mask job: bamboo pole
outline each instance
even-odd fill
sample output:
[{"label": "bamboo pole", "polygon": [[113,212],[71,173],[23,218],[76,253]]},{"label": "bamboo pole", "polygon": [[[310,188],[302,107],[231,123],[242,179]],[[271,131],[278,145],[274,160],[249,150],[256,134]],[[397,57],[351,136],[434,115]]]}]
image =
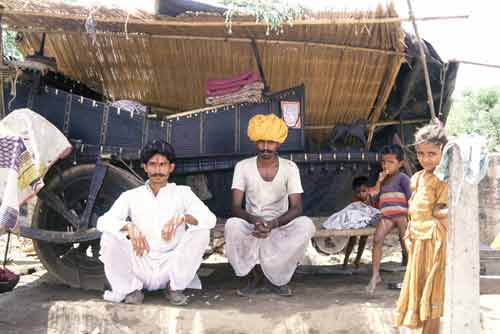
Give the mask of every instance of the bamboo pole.
[{"label": "bamboo pole", "polygon": [[460,60],[452,59],[454,60],[450,60],[450,62],[454,62],[464,64],[480,66],[495,68],[500,69],[500,65],[491,64],[476,62],[468,61],[464,60]]},{"label": "bamboo pole", "polygon": [[[129,25],[137,24],[142,25],[149,26],[153,25],[157,26],[186,27],[226,27],[226,21],[217,16],[217,21],[200,21],[196,22],[182,21],[186,19],[176,19],[170,18],[167,20],[155,20],[153,16],[144,18],[136,17],[129,15],[128,22],[124,11],[122,16],[114,17],[107,17],[101,16],[97,13],[94,18],[97,23],[111,23],[124,24],[126,20]],[[378,24],[399,23],[413,21],[412,17],[407,17],[403,18],[397,17],[388,17],[384,18],[365,18],[357,19],[353,18],[343,19],[321,19],[309,18],[292,22],[294,26],[303,25],[329,25],[333,24],[338,25],[367,24]],[[76,14],[60,12],[34,11],[11,9],[6,11],[7,16],[17,20],[23,17],[51,18],[86,21],[88,14],[82,7],[81,13]],[[450,20],[463,19],[467,19],[470,15],[455,15],[453,16],[430,16],[417,18],[413,18],[418,21]],[[247,20],[232,21],[231,25],[234,27],[244,26],[245,27],[265,27],[266,23],[256,22],[252,17]]]},{"label": "bamboo pole", "polygon": [[262,62],[258,48],[255,39],[251,39],[250,43],[253,51],[256,62],[260,75],[262,81],[264,85],[264,92],[266,93],[268,92],[270,88],[267,82],[264,71]]},{"label": "bamboo pole", "polygon": [[419,35],[415,17],[414,14],[411,3],[411,0],[406,0],[409,8],[409,14],[415,33],[417,39],[420,56],[420,59],[422,63],[424,72],[424,76],[426,85],[427,93],[427,100],[431,115],[432,120],[437,119],[435,111],[433,99],[431,86],[429,76],[426,59],[422,44],[423,43]]},{"label": "bamboo pole", "polygon": [[[296,47],[296,46],[307,47],[321,47],[344,50],[364,52],[388,55],[394,55],[402,57],[408,56],[404,52],[400,52],[389,50],[376,49],[372,48],[351,46],[338,44],[333,44],[317,42],[297,41],[278,40],[268,39],[255,39],[256,44],[278,45]],[[184,40],[205,41],[216,41],[236,43],[252,43],[252,38],[246,38],[218,37],[196,36],[170,35],[160,35],[156,34],[152,35],[138,34],[132,34],[128,33],[128,38],[143,38],[149,36],[155,38],[186,41]],[[56,31],[50,34],[81,34],[78,32]],[[96,32],[96,35],[108,35],[111,33],[102,32]],[[124,33],[112,33],[116,36],[120,35],[126,38]]]},{"label": "bamboo pole", "polygon": [[[370,125],[374,128],[379,127],[393,125],[398,125],[402,124],[405,125],[412,124],[416,124],[428,122],[428,119],[416,119],[412,120],[401,120],[403,121],[396,120],[377,122]],[[331,129],[335,128],[336,124],[330,124],[328,125],[317,125],[305,126],[304,129],[307,130],[324,130]]]}]

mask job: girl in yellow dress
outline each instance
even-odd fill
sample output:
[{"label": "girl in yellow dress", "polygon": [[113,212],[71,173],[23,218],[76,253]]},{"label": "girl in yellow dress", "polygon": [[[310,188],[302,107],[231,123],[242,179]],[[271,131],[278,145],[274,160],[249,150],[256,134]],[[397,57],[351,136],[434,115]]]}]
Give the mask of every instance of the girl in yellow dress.
[{"label": "girl in yellow dress", "polygon": [[409,201],[409,221],[405,239],[409,254],[408,263],[402,288],[395,313],[395,325],[418,329],[422,328],[422,334],[439,334],[439,320],[443,313],[446,248],[447,238],[447,223],[448,185],[436,177],[433,173],[440,161],[442,154],[442,150],[447,141],[445,130],[441,124],[434,123],[421,128],[415,135],[417,158],[423,169],[411,177],[411,185],[412,195]]}]

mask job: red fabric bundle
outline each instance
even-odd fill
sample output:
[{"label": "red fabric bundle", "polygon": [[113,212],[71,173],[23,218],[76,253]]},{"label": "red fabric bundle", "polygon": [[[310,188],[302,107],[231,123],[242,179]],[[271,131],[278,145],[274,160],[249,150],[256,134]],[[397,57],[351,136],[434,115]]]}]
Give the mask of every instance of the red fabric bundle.
[{"label": "red fabric bundle", "polygon": [[20,277],[20,276],[9,270],[5,268],[0,268],[0,293],[10,291],[16,286],[19,281]]},{"label": "red fabric bundle", "polygon": [[243,87],[253,83],[262,81],[259,75],[250,71],[249,71],[237,76],[222,80],[208,80],[206,84],[206,93],[207,97],[223,96],[229,94],[234,93],[242,89]]}]

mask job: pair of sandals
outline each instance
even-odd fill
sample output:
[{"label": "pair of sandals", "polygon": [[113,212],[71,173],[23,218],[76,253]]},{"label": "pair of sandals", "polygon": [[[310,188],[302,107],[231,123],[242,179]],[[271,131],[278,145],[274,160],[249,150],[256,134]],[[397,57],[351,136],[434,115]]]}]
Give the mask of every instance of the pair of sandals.
[{"label": "pair of sandals", "polygon": [[[186,305],[188,302],[188,297],[181,291],[177,291],[171,290],[168,286],[164,292],[165,298],[169,301],[171,305],[178,306]],[[129,304],[133,304],[135,305],[142,304],[144,299],[144,293],[140,290],[136,290],[126,296],[123,303]]]},{"label": "pair of sandals", "polygon": [[261,284],[264,279],[266,288],[273,293],[283,297],[289,297],[293,295],[291,289],[286,285],[278,286],[271,283],[264,275],[261,270],[254,268],[251,273],[247,277],[248,281],[246,286],[236,290],[238,296],[245,297],[250,297],[256,295],[260,289]]}]

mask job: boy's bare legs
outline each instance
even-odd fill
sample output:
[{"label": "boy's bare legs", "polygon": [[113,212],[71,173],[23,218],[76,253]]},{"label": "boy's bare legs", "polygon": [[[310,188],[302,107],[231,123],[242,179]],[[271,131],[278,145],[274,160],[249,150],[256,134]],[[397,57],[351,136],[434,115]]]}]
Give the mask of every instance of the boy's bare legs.
[{"label": "boy's bare legs", "polygon": [[380,265],[382,254],[382,248],[386,235],[391,231],[395,224],[394,222],[388,219],[383,218],[377,226],[376,229],[373,240],[372,263],[372,277],[367,287],[366,286],[366,291],[371,294],[375,291],[377,284],[381,282],[380,272]]},{"label": "boy's bare legs", "polygon": [[404,240],[405,234],[406,236],[407,223],[407,219],[405,218],[401,218],[397,221],[397,225],[399,234],[399,239],[401,247],[402,253],[402,265],[406,267],[408,260],[408,251],[406,243]]},{"label": "boy's bare legs", "polygon": [[357,267],[358,269],[362,255],[366,246],[366,241],[367,243],[368,236],[360,236],[358,244],[358,248],[356,257],[355,262],[356,269]]},{"label": "boy's bare legs", "polygon": [[343,268],[345,268],[347,267],[350,255],[351,254],[353,249],[356,242],[357,237],[353,236],[349,238],[348,243],[345,249],[345,255],[343,264]]},{"label": "boy's bare legs", "polygon": [[440,326],[440,320],[439,318],[437,319],[429,319],[425,321],[424,322],[423,331],[422,329],[422,334],[439,334]]}]

